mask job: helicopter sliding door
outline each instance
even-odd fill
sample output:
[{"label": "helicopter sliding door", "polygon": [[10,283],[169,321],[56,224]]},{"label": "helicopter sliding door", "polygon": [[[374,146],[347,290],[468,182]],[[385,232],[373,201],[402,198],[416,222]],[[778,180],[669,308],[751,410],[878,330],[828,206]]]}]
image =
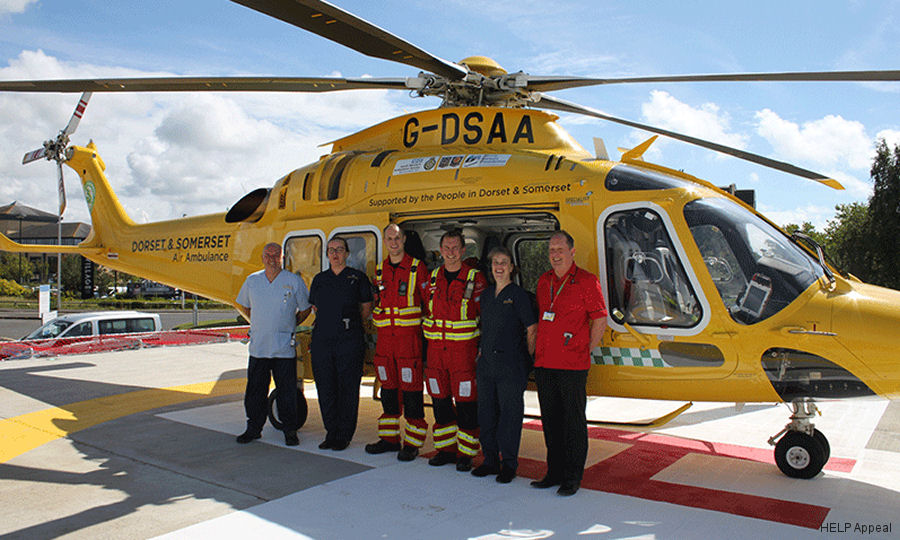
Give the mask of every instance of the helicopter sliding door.
[{"label": "helicopter sliding door", "polygon": [[420,258],[425,261],[430,270],[441,264],[440,251],[440,238],[447,230],[460,229],[465,237],[465,258],[489,277],[491,264],[487,257],[493,247],[506,246],[513,254],[513,261],[519,271],[513,278],[530,293],[534,293],[537,278],[549,268],[546,245],[550,234],[559,228],[558,220],[553,214],[541,212],[519,213],[485,213],[480,215],[452,216],[445,215],[405,221],[399,224],[407,234],[407,243],[412,236],[421,247]]}]

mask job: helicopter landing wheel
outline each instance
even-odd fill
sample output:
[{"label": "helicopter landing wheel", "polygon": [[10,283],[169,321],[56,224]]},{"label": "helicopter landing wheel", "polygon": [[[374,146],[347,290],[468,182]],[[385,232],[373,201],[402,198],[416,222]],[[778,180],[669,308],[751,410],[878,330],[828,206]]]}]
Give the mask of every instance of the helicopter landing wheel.
[{"label": "helicopter landing wheel", "polygon": [[824,458],[823,465],[827,463],[830,458],[830,445],[827,439],[822,432],[817,429],[813,429],[813,438],[822,446],[824,454]]},{"label": "helicopter landing wheel", "polygon": [[[817,437],[800,431],[788,431],[777,443],[774,450],[776,464],[783,473],[790,477],[808,479],[817,475],[822,469],[826,461],[826,451]],[[824,436],[819,432],[820,437],[824,440]]]},{"label": "helicopter landing wheel", "polygon": [[[308,415],[308,404],[303,391],[303,381],[298,379],[297,384],[297,429],[300,429],[306,422]],[[283,425],[277,415],[277,409],[276,398],[278,389],[274,388],[268,396],[268,419],[274,428],[279,430],[283,429]]]}]

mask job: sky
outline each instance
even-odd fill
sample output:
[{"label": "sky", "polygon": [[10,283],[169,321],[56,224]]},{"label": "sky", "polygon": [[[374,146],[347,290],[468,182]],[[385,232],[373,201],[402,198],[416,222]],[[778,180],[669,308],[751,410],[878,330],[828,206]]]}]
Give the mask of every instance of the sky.
[{"label": "sky", "polygon": [[[477,54],[492,57],[510,72],[521,70],[530,74],[605,77],[714,73],[900,69],[900,0],[807,0],[739,2],[706,1],[536,0],[333,0],[337,5],[450,62]],[[82,145],[93,139],[107,166],[107,175],[128,214],[138,223],[225,211],[251,189],[272,186],[279,177],[328,153],[323,144],[398,115],[437,107],[437,98],[412,98],[404,91],[365,91],[319,94],[255,93],[182,93],[94,94],[71,143]],[[833,177],[847,188],[843,191],[662,137],[645,153],[645,159],[723,185],[756,190],[757,208],[777,224],[811,222],[821,231],[835,214],[835,205],[867,200],[872,190],[869,172],[877,140],[900,145],[900,83],[658,83],[601,86],[555,92],[555,96],[624,118],[707,139],[794,164]],[[415,77],[418,69],[366,56],[227,0],[0,0],[0,80],[165,76],[228,76]],[[16,201],[51,212],[58,208],[54,164],[44,161],[22,166],[22,156],[59,132],[68,121],[80,95],[0,93],[0,205]],[[559,121],[586,149],[593,150],[592,137],[602,137],[613,159],[653,134],[594,119],[564,114]],[[65,221],[90,221],[75,171],[66,168],[68,205]]]}]

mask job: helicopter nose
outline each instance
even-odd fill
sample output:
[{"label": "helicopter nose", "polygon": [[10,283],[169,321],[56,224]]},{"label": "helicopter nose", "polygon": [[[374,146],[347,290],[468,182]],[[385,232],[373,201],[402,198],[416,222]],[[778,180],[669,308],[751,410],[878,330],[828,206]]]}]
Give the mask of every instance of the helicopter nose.
[{"label": "helicopter nose", "polygon": [[849,292],[836,296],[833,311],[833,328],[837,336],[837,340],[877,376],[875,391],[892,399],[900,399],[900,335],[900,291],[859,283],[853,283]]}]

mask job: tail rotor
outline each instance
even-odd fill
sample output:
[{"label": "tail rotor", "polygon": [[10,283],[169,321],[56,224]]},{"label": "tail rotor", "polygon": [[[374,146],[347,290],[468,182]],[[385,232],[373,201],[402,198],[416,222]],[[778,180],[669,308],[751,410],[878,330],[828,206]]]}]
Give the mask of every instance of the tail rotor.
[{"label": "tail rotor", "polygon": [[60,131],[56,138],[44,142],[42,147],[25,154],[22,163],[27,164],[42,159],[50,161],[56,161],[58,174],[59,210],[60,217],[66,208],[66,198],[63,177],[62,164],[66,160],[65,151],[69,142],[69,138],[76,130],[80,122],[92,93],[84,92],[81,97],[72,116],[64,129]]}]

